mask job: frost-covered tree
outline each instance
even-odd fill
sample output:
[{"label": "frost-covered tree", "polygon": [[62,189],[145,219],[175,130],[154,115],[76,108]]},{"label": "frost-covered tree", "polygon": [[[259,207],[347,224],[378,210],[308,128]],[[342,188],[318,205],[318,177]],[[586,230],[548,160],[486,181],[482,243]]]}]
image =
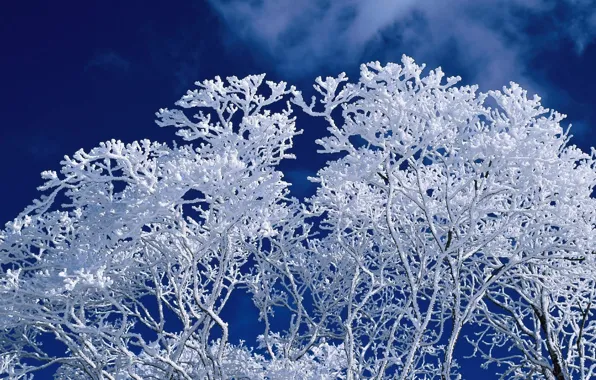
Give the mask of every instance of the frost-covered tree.
[{"label": "frost-covered tree", "polygon": [[[286,201],[288,185],[276,167],[280,160],[291,157],[288,151],[297,132],[289,109],[273,114],[263,108],[289,94],[286,85],[268,82],[270,95],[266,98],[255,93],[265,77],[253,76],[242,79],[230,78],[227,86],[219,79],[202,83],[199,91],[190,92],[177,104],[181,107],[211,108],[211,113],[200,113],[192,123],[180,110],[159,110],[159,125],[181,127],[180,135],[187,140],[200,140],[199,145],[169,146],[143,141],[126,145],[118,141],[106,142],[88,152],[80,151],[63,161],[61,173],[43,172],[45,194],[8,226],[2,236],[2,355],[5,372],[18,379],[39,366],[59,363],[66,367],[64,378],[120,378],[122,374],[139,379],[150,378],[149,372],[160,378],[228,378],[239,366],[233,358],[245,351],[231,353],[228,344],[228,324],[219,317],[232,292],[252,278],[248,265],[251,253],[262,239],[274,235],[278,224],[284,224],[293,211],[291,203]],[[68,348],[63,355],[49,354],[41,345],[41,338],[51,334]],[[237,114],[242,119],[236,124],[230,122]],[[215,344],[214,333],[221,337]]]},{"label": "frost-covered tree", "polygon": [[[44,172],[43,196],[6,226],[0,237],[0,373],[15,379],[27,379],[40,369],[57,364],[59,379],[365,379],[457,379],[462,341],[489,365],[506,367],[503,378],[590,379],[596,370],[596,319],[592,316],[596,278],[594,250],[596,203],[591,194],[596,184],[596,153],[587,154],[568,143],[569,137],[560,124],[564,116],[543,108],[538,97],[531,98],[517,85],[484,94],[472,86],[456,86],[460,78],[445,78],[440,68],[423,75],[424,68],[405,56],[400,64],[363,64],[359,82],[350,84],[345,75],[317,80],[315,87],[320,96],[307,104],[298,90],[283,83],[264,82],[264,75],[200,82],[177,103],[179,109],[158,111],[159,126],[174,127],[188,144],[171,146],[144,141],[125,144],[114,140],[64,159],[60,173]],[[296,129],[292,103],[309,115],[326,119],[329,135],[318,141],[322,153],[337,153],[311,180],[319,184],[315,196],[302,202],[292,197],[278,165],[291,154]],[[228,323],[221,314],[234,291],[247,290],[259,312],[262,333],[255,345],[232,345]],[[184,112],[199,107],[196,116]],[[51,339],[61,345],[48,349]]]},{"label": "frost-covered tree", "polygon": [[[567,137],[560,125],[563,115],[542,108],[537,97],[528,99],[525,91],[515,84],[503,91],[477,95],[475,87],[454,87],[459,78],[448,78],[445,84],[441,70],[432,71],[425,77],[421,77],[422,68],[405,57],[401,65],[373,63],[362,67],[360,83],[339,88],[346,77],[319,79],[317,89],[322,95],[323,110],[316,111],[313,103],[307,106],[298,94],[296,101],[312,115],[324,117],[329,124],[330,136],[320,141],[324,153],[345,153],[344,158],[332,162],[318,173],[320,188],[311,201],[311,211],[323,215],[323,224],[331,231],[323,245],[334,246],[335,254],[354,260],[351,295],[358,301],[348,305],[348,315],[340,322],[346,331],[345,345],[349,364],[357,366],[356,373],[377,375],[393,365],[400,378],[430,376],[441,372],[442,378],[449,378],[454,367],[454,349],[465,324],[472,320],[488,291],[508,292],[504,282],[524,278],[514,274],[534,268],[561,268],[584,260],[583,269],[593,268],[591,255],[594,239],[594,199],[589,198],[596,182],[594,158],[567,144]],[[341,124],[333,113],[341,105]],[[498,106],[492,109],[485,104],[488,98]],[[579,281],[578,277],[566,276],[567,281]],[[548,362],[554,359],[548,355],[541,358]],[[581,271],[574,266],[569,275]]]}]

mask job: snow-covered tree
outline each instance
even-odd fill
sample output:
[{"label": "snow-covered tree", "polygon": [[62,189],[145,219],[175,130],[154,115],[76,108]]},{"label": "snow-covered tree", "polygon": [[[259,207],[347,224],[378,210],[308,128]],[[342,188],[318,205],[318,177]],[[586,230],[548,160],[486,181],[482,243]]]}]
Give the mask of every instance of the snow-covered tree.
[{"label": "snow-covered tree", "polygon": [[[594,250],[596,204],[591,195],[596,185],[596,153],[587,154],[568,143],[569,137],[560,124],[565,116],[548,110],[514,83],[500,91],[479,94],[475,86],[457,86],[459,78],[445,78],[440,68],[423,75],[424,68],[405,56],[400,64],[363,64],[359,82],[350,84],[345,75],[315,81],[320,98],[307,104],[298,90],[283,83],[264,82],[264,75],[200,82],[177,103],[178,109],[158,111],[159,126],[174,127],[188,144],[170,146],[143,140],[127,144],[111,140],[88,152],[80,151],[64,159],[60,173],[44,172],[43,195],[5,227],[0,236],[0,372],[15,380],[28,378],[41,368],[58,365],[58,379],[272,379],[457,378],[461,360],[460,342],[470,341],[473,352],[490,364],[505,366],[504,378],[590,379],[596,370],[596,321],[592,314],[596,278]],[[318,141],[322,153],[337,153],[311,180],[319,184],[316,195],[302,202],[293,198],[278,166],[281,160],[292,158],[293,137],[298,134],[291,104],[327,121],[329,135]],[[263,331],[255,345],[231,345],[229,326],[222,313],[234,291],[246,289],[258,311]],[[184,110],[199,107],[198,115],[188,115]]]}]

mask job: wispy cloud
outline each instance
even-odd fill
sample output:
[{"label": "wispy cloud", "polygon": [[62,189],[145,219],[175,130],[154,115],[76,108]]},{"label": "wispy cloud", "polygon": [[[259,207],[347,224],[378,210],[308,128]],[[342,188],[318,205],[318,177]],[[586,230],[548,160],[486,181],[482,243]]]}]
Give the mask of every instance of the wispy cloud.
[{"label": "wispy cloud", "polygon": [[167,34],[159,33],[154,22],[148,21],[139,31],[143,38],[145,44],[143,48],[147,52],[145,70],[150,69],[153,76],[156,72],[167,78],[174,92],[178,94],[183,93],[197,80],[201,77],[202,57],[209,56],[208,50],[205,46],[205,40],[201,37],[205,34],[202,29],[203,25],[198,23],[177,25],[169,29]]},{"label": "wispy cloud", "polygon": [[114,51],[106,51],[97,53],[89,60],[85,66],[85,72],[94,68],[98,68],[110,70],[125,71],[129,69],[131,65],[130,61],[126,59],[121,55]]},{"label": "wispy cloud", "polygon": [[275,70],[287,76],[305,77],[358,63],[369,56],[381,60],[397,60],[404,53],[433,66],[446,62],[455,67],[470,80],[479,83],[484,89],[499,87],[513,79],[534,90],[539,87],[527,73],[527,64],[539,49],[547,49],[554,43],[573,42],[579,55],[596,38],[596,9],[591,0],[395,0],[262,0],[256,1],[234,0],[208,0],[227,25],[230,32],[245,43],[251,43],[264,54]]},{"label": "wispy cloud", "polygon": [[38,133],[33,135],[23,136],[23,141],[18,144],[20,146],[27,146],[28,157],[34,160],[46,162],[49,160],[53,160],[59,157],[61,145],[58,139],[46,133]]},{"label": "wispy cloud", "polygon": [[230,27],[230,31],[245,41],[254,42],[273,62],[279,71],[298,76],[311,73],[323,65],[342,59],[352,60],[362,52],[365,46],[375,38],[379,31],[388,26],[408,13],[415,2],[411,0],[403,2],[383,0],[360,1],[356,0],[332,1],[296,0],[266,0],[257,2],[233,1],[224,3],[217,0],[209,1]]}]

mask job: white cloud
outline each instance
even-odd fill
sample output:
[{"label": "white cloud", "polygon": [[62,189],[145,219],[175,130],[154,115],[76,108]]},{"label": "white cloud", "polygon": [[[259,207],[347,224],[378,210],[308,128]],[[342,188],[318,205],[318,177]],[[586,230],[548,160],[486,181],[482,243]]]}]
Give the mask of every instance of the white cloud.
[{"label": "white cloud", "polygon": [[273,60],[280,71],[293,75],[308,74],[322,66],[338,59],[352,60],[362,52],[366,45],[376,38],[381,31],[410,12],[415,1],[409,0],[399,2],[390,0],[344,0],[340,1],[326,0],[266,0],[255,2],[236,0],[224,3],[217,0],[210,0],[210,4],[217,10],[229,27],[231,32],[246,41],[255,42]]},{"label": "white cloud", "polygon": [[[208,0],[213,8],[219,13],[235,36],[246,43],[255,44],[271,63],[274,69],[287,76],[302,77],[322,73],[336,73],[339,65],[355,65],[362,61],[364,56],[373,56],[380,60],[397,60],[404,53],[432,66],[447,62],[464,71],[449,74],[467,74],[468,81],[480,83],[483,88],[498,88],[513,80],[533,90],[540,90],[526,72],[526,64],[537,51],[562,41],[573,41],[579,54],[596,38],[596,9],[590,0],[342,0],[260,0],[256,1],[236,0]],[[544,29],[529,34],[527,29],[540,27]]]}]

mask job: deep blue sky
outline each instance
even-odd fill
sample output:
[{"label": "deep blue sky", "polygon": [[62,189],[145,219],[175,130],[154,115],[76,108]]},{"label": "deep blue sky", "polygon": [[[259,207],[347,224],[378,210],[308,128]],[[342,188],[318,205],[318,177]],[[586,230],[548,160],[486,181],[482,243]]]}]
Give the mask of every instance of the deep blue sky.
[{"label": "deep blue sky", "polygon": [[[587,151],[596,141],[596,9],[589,0],[435,0],[431,1],[397,0],[270,0],[252,1],[182,0],[175,2],[130,0],[124,1],[55,1],[3,2],[0,6],[0,162],[1,194],[0,217],[4,223],[15,216],[37,195],[35,187],[41,184],[40,171],[59,168],[60,158],[81,148],[89,149],[102,141],[115,138],[125,141],[147,138],[170,142],[174,137],[172,130],[158,128],[153,122],[156,109],[170,107],[195,81],[220,76],[268,73],[268,79],[286,81],[307,90],[317,75],[335,75],[344,70],[355,81],[360,63],[373,60],[396,61],[405,53],[433,68],[440,65],[448,75],[461,75],[465,84],[479,83],[482,90],[497,89],[513,80],[542,96],[544,105],[569,115],[575,143]],[[321,125],[310,120],[298,124],[306,132],[296,140],[297,161],[286,164],[289,179],[294,182],[297,196],[311,192],[303,177],[313,174],[326,158],[312,159],[313,139],[325,133]]]}]

